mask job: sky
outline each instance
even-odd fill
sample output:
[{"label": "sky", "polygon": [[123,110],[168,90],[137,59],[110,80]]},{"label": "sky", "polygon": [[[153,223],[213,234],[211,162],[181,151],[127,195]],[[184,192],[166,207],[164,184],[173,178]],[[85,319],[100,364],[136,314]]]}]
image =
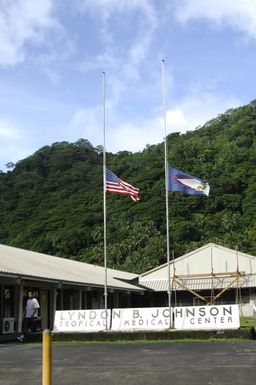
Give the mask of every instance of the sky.
[{"label": "sky", "polygon": [[[235,108],[249,103],[256,98],[255,87],[256,51],[256,0],[37,0],[0,0],[0,170],[6,171],[5,165],[10,162],[15,163],[31,155],[41,147],[63,141],[74,142],[82,138],[86,139],[95,147],[103,144],[103,99],[106,107],[106,150],[115,153],[121,151],[141,152],[146,146],[162,142],[165,135],[163,113],[165,108],[167,133],[176,132],[184,133],[195,129],[231,108]],[[105,75],[105,100],[103,96],[103,71]]]}]

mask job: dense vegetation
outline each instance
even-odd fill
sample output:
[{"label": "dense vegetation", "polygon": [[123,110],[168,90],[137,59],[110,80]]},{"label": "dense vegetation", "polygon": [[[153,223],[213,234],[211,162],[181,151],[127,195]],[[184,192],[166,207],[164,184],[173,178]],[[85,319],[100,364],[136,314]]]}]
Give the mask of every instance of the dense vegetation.
[{"label": "dense vegetation", "polygon": [[[86,140],[82,139],[74,143],[62,142],[43,147],[30,157],[20,161],[9,171],[0,173],[0,243],[97,264],[103,264],[103,203],[102,172],[102,147],[94,147]],[[256,100],[246,106],[226,112],[194,131],[183,134],[175,133],[168,136],[168,162],[174,167],[196,176],[207,179],[211,187],[210,198],[169,193],[169,202],[170,246],[176,256],[192,250],[209,242],[213,242],[256,255],[256,211],[254,206],[256,199]],[[142,152],[132,153],[124,151],[117,154],[107,153],[107,166],[121,178],[141,189],[141,201],[133,202],[129,197],[107,194],[107,224],[108,266],[138,272],[145,271],[166,261],[165,189],[164,184],[164,145],[162,144],[147,146]]]}]

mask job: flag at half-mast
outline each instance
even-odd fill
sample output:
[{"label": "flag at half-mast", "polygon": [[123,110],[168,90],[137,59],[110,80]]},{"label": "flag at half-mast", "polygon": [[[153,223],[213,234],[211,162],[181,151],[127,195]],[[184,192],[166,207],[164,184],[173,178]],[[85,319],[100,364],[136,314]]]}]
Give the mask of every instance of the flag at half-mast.
[{"label": "flag at half-mast", "polygon": [[169,166],[169,168],[168,191],[173,192],[173,191],[177,191],[181,192],[185,194],[194,195],[204,195],[208,196],[210,191],[210,187],[207,181],[190,175],[179,170]]},{"label": "flag at half-mast", "polygon": [[139,201],[140,199],[139,189],[127,183],[119,178],[111,171],[107,169],[106,170],[106,191],[111,193],[123,195],[128,195],[135,201]]}]

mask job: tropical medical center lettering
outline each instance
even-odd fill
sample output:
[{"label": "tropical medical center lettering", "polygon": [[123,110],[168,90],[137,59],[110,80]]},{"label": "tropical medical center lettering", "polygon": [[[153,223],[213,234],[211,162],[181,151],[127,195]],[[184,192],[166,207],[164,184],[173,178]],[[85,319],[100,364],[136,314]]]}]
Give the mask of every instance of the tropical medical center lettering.
[{"label": "tropical medical center lettering", "polygon": [[174,326],[177,329],[234,329],[239,328],[240,324],[239,313],[238,305],[220,305],[216,306],[209,306],[179,307],[173,308]]},{"label": "tropical medical center lettering", "polygon": [[102,309],[92,310],[82,310],[60,311],[55,311],[54,331],[59,332],[69,331],[80,332],[95,331],[116,330],[165,330],[169,329],[170,325],[176,329],[202,329],[236,329],[240,327],[239,309],[238,305],[217,305],[215,306],[197,306],[168,308],[164,307],[154,308],[119,308],[106,311]]}]

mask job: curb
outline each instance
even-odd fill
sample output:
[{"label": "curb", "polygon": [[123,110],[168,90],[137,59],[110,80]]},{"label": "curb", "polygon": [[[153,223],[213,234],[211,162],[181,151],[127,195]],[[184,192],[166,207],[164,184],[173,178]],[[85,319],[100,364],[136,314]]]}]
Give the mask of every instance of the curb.
[{"label": "curb", "polygon": [[[236,330],[232,330],[188,331],[179,331],[175,330],[165,331],[144,331],[122,332],[114,332],[108,331],[84,333],[62,333],[64,332],[53,333],[53,342],[60,341],[89,341],[98,342],[133,341],[139,340],[140,341],[163,341],[190,340],[200,340],[219,339],[256,340],[256,333],[254,327],[251,328],[245,328]],[[32,333],[26,336],[24,342],[30,343],[35,342],[42,342],[42,332],[38,333]]]}]

